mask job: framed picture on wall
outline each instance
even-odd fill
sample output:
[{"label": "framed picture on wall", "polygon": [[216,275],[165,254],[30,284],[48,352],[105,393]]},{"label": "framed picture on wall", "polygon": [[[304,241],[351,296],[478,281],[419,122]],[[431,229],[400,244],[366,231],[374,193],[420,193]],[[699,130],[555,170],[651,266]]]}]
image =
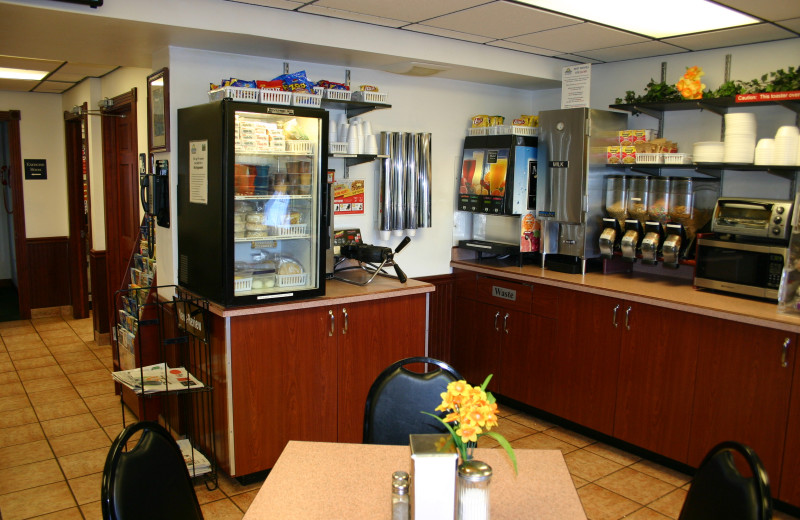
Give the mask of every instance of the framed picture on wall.
[{"label": "framed picture on wall", "polygon": [[169,151],[169,94],[168,71],[167,67],[162,69],[148,76],[147,80],[148,104],[148,109],[147,113],[148,121],[148,136],[149,152],[165,152]]}]

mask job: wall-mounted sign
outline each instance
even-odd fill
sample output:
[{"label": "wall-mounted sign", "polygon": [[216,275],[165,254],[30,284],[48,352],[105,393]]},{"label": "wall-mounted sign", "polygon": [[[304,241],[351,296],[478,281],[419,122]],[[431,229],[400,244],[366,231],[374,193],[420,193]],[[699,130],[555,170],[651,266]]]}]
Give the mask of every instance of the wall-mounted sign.
[{"label": "wall-mounted sign", "polygon": [[47,174],[46,159],[24,159],[24,178],[27,180],[34,180],[38,179],[47,180]]},{"label": "wall-mounted sign", "polygon": [[364,214],[364,180],[347,180],[334,183],[334,215],[360,214]]},{"label": "wall-mounted sign", "polygon": [[581,64],[564,67],[562,69],[562,94],[561,109],[569,108],[589,107],[590,100],[591,64]]}]

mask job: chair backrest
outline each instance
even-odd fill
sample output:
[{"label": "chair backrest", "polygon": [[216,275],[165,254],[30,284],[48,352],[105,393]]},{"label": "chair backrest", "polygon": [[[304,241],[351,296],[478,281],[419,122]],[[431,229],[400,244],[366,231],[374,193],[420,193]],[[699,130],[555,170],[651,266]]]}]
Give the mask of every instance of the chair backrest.
[{"label": "chair backrest", "polygon": [[[769,520],[772,516],[772,503],[768,477],[759,457],[751,448],[736,442],[728,441],[719,444],[710,450],[696,472],[678,520]],[[733,455],[734,451],[740,453],[749,466],[751,476],[743,476],[736,466]]]},{"label": "chair backrest", "polygon": [[[202,512],[187,467],[177,443],[166,429],[154,422],[137,422],[127,427],[120,433],[110,449],[105,463],[101,488],[101,507],[104,520],[165,519],[203,520]],[[135,446],[125,451],[128,441],[138,432],[142,434]]]},{"label": "chair backrest", "polygon": [[[369,391],[365,407],[363,443],[371,444],[408,445],[410,434],[438,433],[447,431],[440,422],[420,412],[425,411],[432,413],[441,402],[441,394],[450,382],[463,379],[457,371],[445,362],[427,357],[413,357],[398,361],[389,366],[376,378]],[[425,373],[419,373],[408,370],[405,366],[414,363],[425,363],[436,366],[435,370]]]}]

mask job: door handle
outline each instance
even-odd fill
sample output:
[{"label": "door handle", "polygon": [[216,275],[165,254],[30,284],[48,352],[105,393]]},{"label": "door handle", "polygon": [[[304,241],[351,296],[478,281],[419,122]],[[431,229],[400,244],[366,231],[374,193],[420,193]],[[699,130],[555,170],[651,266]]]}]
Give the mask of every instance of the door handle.
[{"label": "door handle", "polygon": [[344,319],[344,326],[342,330],[342,334],[347,334],[348,330],[349,322],[349,317],[346,308],[343,308],[342,313],[343,311]]},{"label": "door handle", "polygon": [[506,334],[509,334],[509,330],[508,330],[507,326],[509,315],[509,313],[506,313],[504,317],[503,325],[503,329]]},{"label": "door handle", "polygon": [[500,311],[497,311],[494,317],[494,329],[499,332],[499,330],[497,322],[498,318],[500,315]]},{"label": "door handle", "polygon": [[787,357],[789,346],[791,341],[790,338],[785,338],[782,348],[781,353],[781,367],[785,368],[788,367]]},{"label": "door handle", "polygon": [[335,316],[332,310],[329,310],[330,321],[329,336],[329,337],[334,335],[335,331]]},{"label": "door handle", "polygon": [[612,321],[614,327],[616,328],[618,327],[617,318],[617,313],[621,305],[617,304],[614,308],[613,310]]},{"label": "door handle", "polygon": [[630,331],[630,313],[633,307],[629,306],[626,311],[625,314],[625,322],[626,330]]}]

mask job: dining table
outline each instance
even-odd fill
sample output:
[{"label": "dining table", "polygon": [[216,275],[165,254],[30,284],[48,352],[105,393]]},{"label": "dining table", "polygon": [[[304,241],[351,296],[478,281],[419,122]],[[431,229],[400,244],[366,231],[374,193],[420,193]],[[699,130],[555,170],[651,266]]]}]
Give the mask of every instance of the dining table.
[{"label": "dining table", "polygon": [[[391,519],[391,484],[393,471],[408,471],[413,477],[410,447],[383,445],[301,441],[289,441],[244,516],[244,520],[281,519],[305,520],[322,519]],[[561,450],[515,449],[518,470],[516,474],[506,451],[494,448],[476,448],[473,457],[492,466],[492,475],[489,490],[491,520],[520,519],[586,520],[586,516]]]}]

